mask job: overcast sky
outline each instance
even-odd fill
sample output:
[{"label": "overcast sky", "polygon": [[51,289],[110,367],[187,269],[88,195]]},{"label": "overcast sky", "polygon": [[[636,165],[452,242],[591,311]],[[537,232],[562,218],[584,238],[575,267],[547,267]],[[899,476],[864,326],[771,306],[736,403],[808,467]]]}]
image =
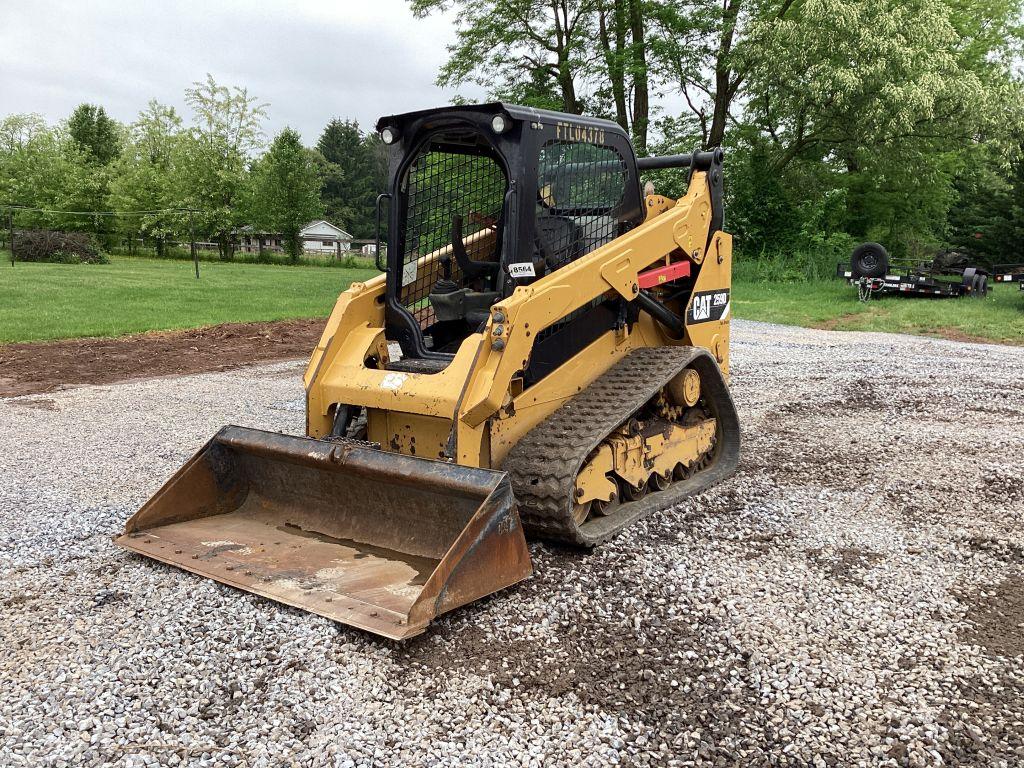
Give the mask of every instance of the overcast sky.
[{"label": "overcast sky", "polygon": [[[151,98],[175,106],[184,114],[183,89],[211,72],[220,84],[243,86],[270,106],[267,132],[271,135],[287,125],[299,130],[308,144],[314,143],[326,122],[333,117],[356,118],[364,128],[371,128],[379,116],[446,104],[455,93],[434,86],[435,75],[446,58],[445,45],[454,39],[451,19],[444,16],[414,19],[405,0],[119,0],[0,0],[0,115],[35,111],[53,123],[66,117],[81,101],[102,105],[116,119],[130,123]],[[472,86],[458,90],[470,98],[483,98],[483,92]]]}]

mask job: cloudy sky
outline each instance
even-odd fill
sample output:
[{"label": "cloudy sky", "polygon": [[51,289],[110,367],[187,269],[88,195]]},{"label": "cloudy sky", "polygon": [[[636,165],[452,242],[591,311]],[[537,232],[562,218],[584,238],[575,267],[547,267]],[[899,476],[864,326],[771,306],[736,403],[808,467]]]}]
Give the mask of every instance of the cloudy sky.
[{"label": "cloudy sky", "polygon": [[[0,116],[17,112],[37,112],[53,123],[64,118],[82,101],[102,105],[117,119],[129,123],[151,98],[173,105],[184,113],[183,92],[191,83],[212,73],[219,83],[243,86],[270,106],[267,130],[270,135],[286,125],[297,128],[311,144],[331,117],[355,118],[367,128],[381,115],[446,104],[454,94],[434,85],[436,74],[446,57],[445,45],[453,40],[452,20],[444,16],[414,19],[405,0],[124,0],[0,0]],[[484,96],[480,90],[468,86],[459,92],[473,98]]]}]

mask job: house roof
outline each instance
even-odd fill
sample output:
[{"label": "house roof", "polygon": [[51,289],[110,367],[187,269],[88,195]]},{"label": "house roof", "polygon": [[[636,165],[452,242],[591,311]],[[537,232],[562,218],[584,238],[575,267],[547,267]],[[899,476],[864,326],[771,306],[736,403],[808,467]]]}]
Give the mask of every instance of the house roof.
[{"label": "house roof", "polygon": [[339,238],[344,238],[353,239],[352,235],[334,224],[326,220],[317,220],[309,223],[300,230],[300,234],[323,225],[334,231]]}]

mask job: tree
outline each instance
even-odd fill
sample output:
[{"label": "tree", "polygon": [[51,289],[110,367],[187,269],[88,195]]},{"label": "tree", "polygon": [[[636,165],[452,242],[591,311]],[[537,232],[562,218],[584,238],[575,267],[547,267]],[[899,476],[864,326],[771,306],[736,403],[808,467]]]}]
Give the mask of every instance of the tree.
[{"label": "tree", "polygon": [[[65,137],[68,144],[67,150],[77,152],[74,172],[65,182],[69,198],[66,203],[69,207],[84,210],[102,210],[106,208],[111,177],[110,166],[120,154],[123,130],[121,125],[109,117],[102,106],[83,103],[78,106],[68,118],[65,128]],[[78,217],[72,228],[79,229],[91,229],[99,239],[109,239],[114,222],[108,217],[97,216],[93,217]]]},{"label": "tree", "polygon": [[[598,83],[596,95],[600,99],[606,90],[610,93],[614,109],[614,119],[626,130],[632,132],[635,147],[641,155],[646,154],[650,114],[646,4],[640,0],[603,0],[596,4],[598,41],[601,57],[591,61],[600,61],[603,66],[591,66],[590,73]],[[607,82],[607,87],[602,86],[601,82]]]},{"label": "tree", "polygon": [[326,126],[315,147],[326,163],[323,181],[322,198],[328,217],[354,233],[353,221],[358,217],[350,200],[358,193],[355,187],[360,183],[361,147],[362,138],[357,122],[337,119],[332,119]]},{"label": "tree", "polygon": [[266,117],[266,104],[260,103],[243,88],[220,86],[210,74],[207,79],[186,90],[185,101],[195,114],[196,124],[176,142],[176,195],[187,207],[199,210],[196,223],[218,241],[221,258],[227,260],[233,257],[232,231],[241,222],[236,210],[239,195],[245,183],[249,160],[263,144],[262,124]]},{"label": "tree", "polygon": [[[12,114],[0,121],[0,158],[8,158],[23,150],[35,137],[49,130],[43,118],[37,114]],[[0,180],[6,178],[0,175]]]},{"label": "tree", "polygon": [[105,166],[112,162],[120,154],[120,127],[115,121],[108,117],[103,107],[85,103],[78,105],[68,120],[68,131],[71,138],[92,162]]},{"label": "tree", "polygon": [[303,249],[298,232],[308,223],[324,213],[320,198],[321,179],[314,159],[302,144],[299,133],[286,127],[273,141],[268,152],[253,165],[245,200],[252,224],[260,231],[281,233],[292,261],[297,261]]},{"label": "tree", "polygon": [[[635,144],[642,153],[646,149],[650,111],[646,23],[648,3],[643,0],[457,0],[457,43],[449,48],[449,59],[438,76],[440,86],[457,86],[470,81],[485,86],[494,98],[577,114],[587,112],[615,118],[625,129],[633,132]],[[445,0],[410,0],[415,15],[423,16],[453,4]]]},{"label": "tree", "polygon": [[1024,253],[1024,162],[1019,151],[1010,162],[989,148],[982,148],[974,153],[954,180],[953,189],[957,198],[948,215],[949,240],[952,245],[969,253],[973,261],[988,265],[1022,261],[1020,254]]},{"label": "tree", "polygon": [[[107,173],[91,161],[65,128],[48,126],[36,115],[12,115],[0,123],[0,200],[47,211],[78,211],[101,210],[105,201]],[[100,232],[104,223],[100,219],[73,214],[26,211],[17,214],[18,226],[75,229]]]},{"label": "tree", "polygon": [[356,121],[332,119],[325,128],[317,143],[317,150],[326,162],[322,195],[327,215],[357,237],[368,238],[374,236],[376,196],[384,189],[386,177],[386,157],[384,148],[376,133],[362,134]]},{"label": "tree", "polygon": [[[947,212],[954,199],[952,181],[969,149],[982,142],[1003,140],[1019,131],[1024,121],[1020,86],[999,61],[1009,36],[991,37],[987,25],[962,22],[963,4],[940,0],[917,0],[911,4],[891,0],[818,0],[797,5],[786,18],[763,23],[758,29],[759,55],[749,68],[747,118],[775,145],[772,168],[776,174],[798,158],[813,162],[835,162],[843,172],[840,184],[847,190],[848,230],[855,237],[884,236],[897,250],[914,249],[919,238],[936,243],[943,239]],[[995,3],[980,0],[968,14],[994,11]],[[1008,4],[1002,20],[990,17],[989,22],[1008,29],[1011,17]],[[975,38],[963,37],[974,29]]]},{"label": "tree", "polygon": [[[37,115],[10,115],[0,123],[0,200],[28,207],[53,208],[59,204],[63,195],[61,184],[69,170],[58,132],[50,127]],[[20,215],[20,220],[27,225],[29,219],[40,220],[39,216]]]},{"label": "tree", "polygon": [[[457,43],[449,48],[450,57],[437,79],[440,85],[457,85],[467,82],[475,82],[497,91],[518,92],[526,83],[535,84],[539,75],[560,100],[562,112],[581,113],[582,105],[577,94],[577,82],[581,76],[588,52],[597,0],[457,0]],[[422,17],[449,4],[445,0],[411,0],[412,12]]]},{"label": "tree", "polygon": [[176,147],[182,136],[182,120],[172,107],[162,105],[153,100],[128,129],[128,139],[118,160],[114,165],[110,189],[109,204],[112,209],[131,213],[120,220],[122,232],[130,238],[129,248],[134,238],[141,236],[155,239],[158,256],[163,256],[165,241],[182,231],[184,223],[182,213],[168,209],[180,208],[182,204],[178,198],[175,183],[175,161],[180,155]]},{"label": "tree", "polygon": [[[756,31],[764,20],[785,18],[796,0],[724,0],[720,3],[692,0],[458,0],[457,43],[449,49],[450,58],[439,74],[438,83],[450,87],[471,81],[488,87],[492,95],[575,113],[587,112],[613,118],[631,134],[639,154],[646,154],[652,116],[651,93],[668,89],[681,91],[706,147],[722,145],[735,102],[742,101],[742,89],[760,43]],[[453,4],[444,0],[410,0],[415,14],[422,15]]]},{"label": "tree", "polygon": [[998,89],[987,87],[971,61],[959,55],[960,38],[950,19],[950,6],[942,0],[919,0],[911,4],[887,0],[820,0],[800,6],[789,17],[761,28],[762,49],[750,72],[751,99],[748,116],[780,147],[779,164],[785,164],[803,150],[813,147],[837,151],[844,159],[858,148],[873,148],[916,139],[927,142],[936,139],[970,142],[986,122],[985,109]]},{"label": "tree", "polygon": [[696,123],[705,148],[724,145],[728,127],[742,122],[742,116],[736,114],[736,104],[743,105],[747,91],[747,80],[752,66],[761,59],[760,27],[773,21],[785,19],[791,14],[796,0],[725,0],[712,4],[704,0],[660,0],[646,6],[652,28],[650,57],[654,68],[664,73],[662,85],[679,91],[683,97],[689,114]]},{"label": "tree", "polygon": [[0,121],[0,202],[20,204],[28,204],[31,192],[24,187],[23,167],[30,145],[41,136],[49,133],[49,129],[41,116],[34,114],[12,114]]}]

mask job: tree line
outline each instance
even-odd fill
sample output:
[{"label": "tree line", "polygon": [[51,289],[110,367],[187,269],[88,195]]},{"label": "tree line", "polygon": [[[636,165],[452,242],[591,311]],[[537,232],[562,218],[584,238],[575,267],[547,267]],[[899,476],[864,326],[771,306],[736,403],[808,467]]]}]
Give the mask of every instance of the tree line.
[{"label": "tree line", "polygon": [[[163,255],[166,243],[195,237],[217,243],[222,259],[231,259],[240,228],[251,227],[254,233],[281,235],[287,252],[296,260],[302,249],[298,231],[312,220],[323,216],[360,239],[374,237],[376,193],[383,187],[387,163],[377,134],[362,132],[355,121],[333,119],[324,129],[315,147],[304,147],[297,131],[286,127],[268,143],[263,130],[268,107],[243,88],[220,85],[210,76],[185,90],[185,102],[194,116],[188,124],[173,106],[151,101],[128,126],[111,119],[101,105],[81,104],[65,121],[49,126],[39,115],[13,114],[0,121],[0,204],[25,207],[16,211],[18,228],[49,228],[91,232],[106,245],[145,238]],[[91,211],[118,211],[118,216],[84,215]]]},{"label": "tree line", "polygon": [[[791,264],[841,254],[856,240],[879,240],[897,255],[926,256],[941,245],[964,247],[984,262],[1024,260],[1024,93],[1017,70],[1022,44],[1021,0],[483,0],[409,0],[414,14],[425,15],[454,6],[455,40],[437,80],[442,86],[482,85],[494,99],[614,119],[629,132],[640,156],[722,145],[726,150],[727,228],[736,235],[740,257]],[[137,216],[84,223],[81,217],[39,217],[36,224],[89,229],[104,237],[139,235],[159,243],[186,235],[190,221],[179,209],[193,209],[193,227],[230,257],[233,234],[242,225],[285,234],[296,253],[295,223],[324,215],[360,238],[374,236],[374,196],[384,187],[385,161],[379,138],[349,121],[331,120],[314,148],[303,148],[296,133],[286,129],[267,146],[262,131],[267,107],[241,88],[227,88],[209,78],[187,89],[185,100],[194,116],[187,125],[174,108],[151,102],[131,125],[119,125],[96,106],[82,105],[62,124],[50,127],[34,115],[12,115],[0,123],[0,202],[63,210],[117,209],[138,212]],[[683,174],[666,170],[656,179],[660,193],[679,194]],[[19,223],[32,224],[32,213],[19,213]]]},{"label": "tree line", "polygon": [[[1021,45],[1019,0],[573,0],[409,0],[414,13],[422,15],[455,6],[456,38],[437,80],[443,86],[482,85],[497,99],[614,119],[631,134],[639,155],[721,146],[727,150],[728,226],[742,255],[796,259],[800,252],[829,253],[845,250],[855,240],[878,239],[899,255],[922,255],[941,244],[968,247],[984,260],[1024,260],[1024,170],[1020,161],[1024,106],[1020,79],[1015,72]],[[667,192],[678,192],[679,176],[659,180]]]}]

